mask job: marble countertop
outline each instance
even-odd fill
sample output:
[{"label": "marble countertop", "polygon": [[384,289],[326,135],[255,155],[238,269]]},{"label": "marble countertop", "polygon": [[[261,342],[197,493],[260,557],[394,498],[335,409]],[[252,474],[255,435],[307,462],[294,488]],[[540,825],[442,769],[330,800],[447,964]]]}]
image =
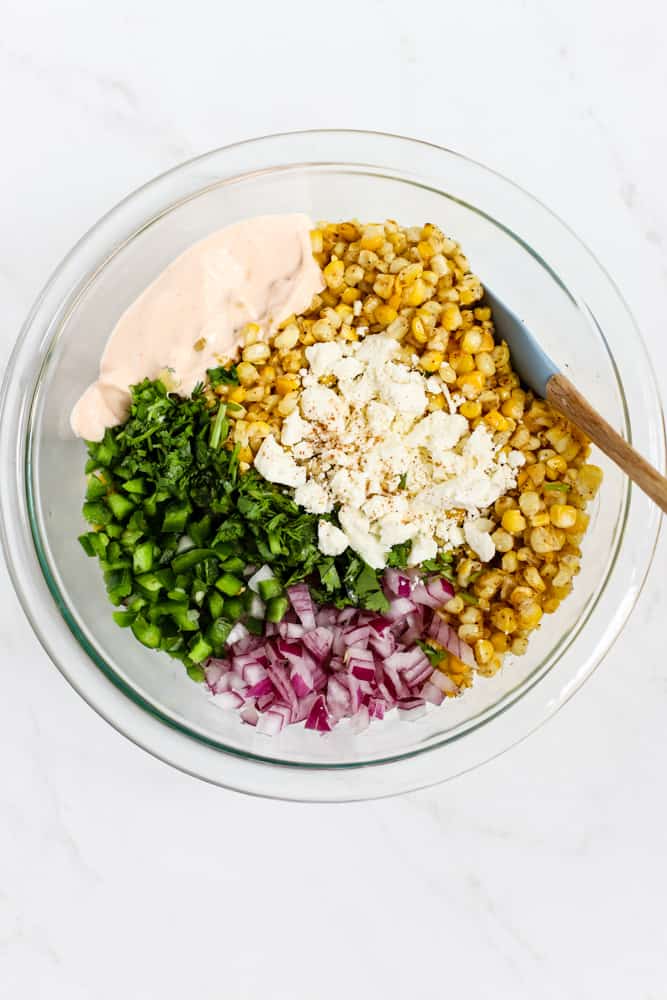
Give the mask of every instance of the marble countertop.
[{"label": "marble countertop", "polygon": [[[664,767],[667,762],[667,672],[664,635],[666,543],[663,534],[654,571],[624,634],[585,688],[542,731],[489,765],[446,785],[387,801],[338,807],[296,805],[249,799],[198,782],[154,760],[121,737],[79,699],[48,660],[23,617],[3,567],[0,571],[0,733],[0,994],[14,1000],[137,1000],[374,997],[431,996],[441,991],[468,998],[652,1000],[667,997],[667,847]],[[187,157],[244,137],[304,127],[343,126],[398,131],[451,146],[507,173],[555,209],[582,236],[619,284],[644,333],[665,393],[667,389],[667,238],[664,14],[652,0],[545,3],[435,0],[411,7],[393,0],[322,5],[286,0],[278,4],[165,3],[5,2],[0,57],[4,144],[0,164],[0,364],[5,364],[22,318],[50,272],[83,231],[129,190]]]}]

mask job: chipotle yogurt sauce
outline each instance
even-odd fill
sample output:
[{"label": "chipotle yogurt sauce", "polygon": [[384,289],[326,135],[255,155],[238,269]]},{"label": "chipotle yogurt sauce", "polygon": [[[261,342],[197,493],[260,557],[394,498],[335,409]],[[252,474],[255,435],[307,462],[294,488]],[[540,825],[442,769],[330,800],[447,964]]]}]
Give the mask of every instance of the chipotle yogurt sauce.
[{"label": "chipotle yogurt sauce", "polygon": [[187,249],[168,266],[126,310],[109,337],[102,356],[98,379],[85,391],[72,410],[71,425],[75,435],[91,441],[101,440],[107,427],[118,425],[128,416],[131,386],[146,378],[155,379],[166,369],[171,369],[176,391],[187,397],[204,378],[206,370],[236,357],[241,328],[250,321],[259,324],[265,338],[290,314],[303,312],[324,285],[321,270],[312,255],[310,239],[311,221],[305,214],[257,216],[222,229]]}]

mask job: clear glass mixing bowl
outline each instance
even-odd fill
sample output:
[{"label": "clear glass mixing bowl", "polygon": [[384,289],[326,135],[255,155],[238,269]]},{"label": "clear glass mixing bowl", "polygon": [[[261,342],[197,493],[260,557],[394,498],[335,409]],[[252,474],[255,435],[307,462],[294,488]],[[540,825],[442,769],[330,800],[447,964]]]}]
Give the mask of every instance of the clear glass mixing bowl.
[{"label": "clear glass mixing bowl", "polygon": [[655,465],[663,464],[664,434],[659,398],[642,341],[625,304],[608,276],[572,232],[540,203],[500,175],[453,152],[411,140],[375,133],[324,131],[271,136],[210,152],[148,183],[107,214],[63,261],[37,302],[20,335],[4,383],[0,457],[3,540],[10,572],[26,613],[50,657],[81,695],[109,722],[145,749],[183,770],[220,785],[262,795],[308,800],[345,800],[387,795],[441,781],[479,764],[517,742],[554,713],[593,671],[625,623],[650,565],[659,526],[658,510],[600,455],[606,478],[594,508],[574,593],[531,639],[528,655],[508,663],[495,678],[480,681],[472,691],[413,723],[390,717],[355,739],[339,731],[325,737],[293,726],[272,741],[211,704],[178,664],[143,648],[113,623],[97,563],[85,557],[76,539],[81,529],[84,447],[69,431],[71,405],[94,376],[108,333],[127,306],[173,257],[211,231],[243,218],[264,213],[306,211],[315,219],[396,219],[407,225],[433,221],[460,240],[475,272],[518,311],[593,404]]}]

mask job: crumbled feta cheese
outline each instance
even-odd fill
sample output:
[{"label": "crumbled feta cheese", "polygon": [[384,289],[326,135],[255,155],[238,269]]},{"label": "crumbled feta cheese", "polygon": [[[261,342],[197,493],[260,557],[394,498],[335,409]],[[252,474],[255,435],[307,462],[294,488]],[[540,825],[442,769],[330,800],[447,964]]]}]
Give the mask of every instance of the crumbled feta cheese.
[{"label": "crumbled feta cheese", "polygon": [[309,479],[306,483],[300,486],[296,489],[294,498],[296,503],[310,513],[318,514],[329,513],[333,508],[333,502],[327,490],[315,480]]},{"label": "crumbled feta cheese", "polygon": [[291,451],[294,458],[299,462],[305,462],[312,458],[315,453],[315,449],[312,443],[308,441],[300,441],[292,447]]},{"label": "crumbled feta cheese", "polygon": [[351,547],[356,551],[367,564],[373,568],[383,568],[386,561],[386,551],[370,530],[370,522],[360,511],[348,506],[341,506],[339,513],[339,521]]},{"label": "crumbled feta cheese", "polygon": [[300,400],[303,416],[310,422],[331,425],[335,428],[341,427],[347,410],[344,402],[338,394],[328,387],[317,384],[303,390]]},{"label": "crumbled feta cheese", "polygon": [[291,487],[298,487],[306,483],[306,469],[296,463],[292,456],[285,451],[271,434],[263,442],[255,457],[254,463],[258,472],[268,481]]},{"label": "crumbled feta cheese", "polygon": [[316,343],[306,348],[305,353],[309,363],[312,374],[318,379],[328,374],[332,371],[333,367],[342,357],[342,348],[340,344],[334,340],[330,342]]},{"label": "crumbled feta cheese", "polygon": [[420,534],[413,542],[408,560],[409,565],[414,566],[428,559],[433,559],[437,554],[438,547],[435,539]]},{"label": "crumbled feta cheese", "polygon": [[398,350],[399,346],[398,342],[392,338],[378,333],[377,335],[369,337],[358,343],[355,353],[356,358],[363,364],[371,368],[375,368],[383,366],[386,362],[392,359]]},{"label": "crumbled feta cheese", "polygon": [[328,521],[320,521],[318,524],[318,546],[320,550],[324,555],[335,556],[342,554],[348,546],[348,539],[344,532]]},{"label": "crumbled feta cheese", "polygon": [[479,557],[481,561],[486,562],[490,561],[493,557],[496,551],[494,542],[489,533],[489,529],[493,526],[490,520],[483,518],[478,518],[474,519],[467,519],[464,524],[463,529],[466,542],[470,547]]},{"label": "crumbled feta cheese", "polygon": [[403,523],[391,517],[385,517],[380,520],[379,525],[379,539],[382,545],[387,549],[395,545],[404,543],[414,537],[418,530],[418,524],[414,523]]},{"label": "crumbled feta cheese", "polygon": [[[516,469],[524,462],[521,452],[503,453],[495,444],[491,431],[482,423],[471,433],[469,422],[455,410],[464,397],[451,393],[440,376],[429,376],[395,359],[399,343],[383,334],[372,334],[357,342],[335,342],[311,345],[306,352],[310,367],[301,371],[300,408],[282,422],[282,447],[268,437],[254,461],[260,473],[272,481],[296,487],[295,501],[310,513],[321,514],[337,508],[341,529],[323,520],[318,529],[318,544],[324,554],[339,554],[348,545],[373,567],[383,567],[392,546],[412,541],[409,563],[415,565],[435,556],[439,548],[450,550],[466,543],[485,562],[495,550],[490,533],[493,523],[479,515],[516,483]],[[451,410],[426,413],[429,393],[443,392]],[[338,380],[335,390],[319,380],[332,375]],[[465,516],[449,516],[447,511],[466,511]],[[368,332],[357,327],[360,337]]]},{"label": "crumbled feta cheese", "polygon": [[390,429],[392,423],[395,415],[395,410],[387,405],[374,400],[372,400],[368,403],[366,412],[369,426],[373,434],[380,435],[386,432]]},{"label": "crumbled feta cheese", "polygon": [[363,475],[357,471],[342,468],[337,470],[330,480],[330,487],[333,494],[339,501],[355,507],[361,507],[366,497],[366,483]]},{"label": "crumbled feta cheese", "polygon": [[509,465],[513,468],[517,468],[521,467],[525,464],[526,460],[525,456],[521,451],[517,450],[512,450],[509,452],[508,459]]},{"label": "crumbled feta cheese", "polygon": [[364,366],[355,357],[344,357],[331,366],[331,373],[339,380],[352,380],[364,372]]},{"label": "crumbled feta cheese", "polygon": [[413,416],[420,416],[427,408],[427,397],[422,382],[421,376],[415,372],[417,379],[403,382],[398,379],[383,381],[379,388],[379,396],[382,401],[399,412]]},{"label": "crumbled feta cheese", "polygon": [[340,379],[338,385],[339,392],[343,398],[348,404],[359,408],[364,406],[374,397],[376,389],[375,381],[367,371],[361,377]]},{"label": "crumbled feta cheese", "polygon": [[468,430],[468,422],[466,418],[457,414],[447,414],[441,409],[428,415],[417,422],[407,437],[407,443],[413,447],[423,446],[436,456],[445,451],[450,451]]},{"label": "crumbled feta cheese", "polygon": [[299,411],[295,409],[287,416],[283,422],[281,430],[281,444],[289,446],[294,445],[303,440],[310,428],[309,424],[301,418]]},{"label": "crumbled feta cheese", "polygon": [[484,424],[479,424],[472,433],[469,438],[464,447],[464,454],[470,456],[474,461],[477,467],[483,469],[487,469],[494,461],[495,450],[491,433]]}]

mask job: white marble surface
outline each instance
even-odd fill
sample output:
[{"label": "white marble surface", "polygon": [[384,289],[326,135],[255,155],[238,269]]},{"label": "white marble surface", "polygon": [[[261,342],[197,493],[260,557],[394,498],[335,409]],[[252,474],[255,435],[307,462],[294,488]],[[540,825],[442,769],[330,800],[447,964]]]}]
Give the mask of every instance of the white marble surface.
[{"label": "white marble surface", "polygon": [[[667,671],[664,652],[665,538],[652,577],[622,638],[595,676],[559,716],[523,745],[462,780],[396,800],[342,807],[304,806],[253,800],[198,783],[146,756],[92,713],[52,667],[23,618],[4,571],[0,576],[0,745],[0,995],[17,1000],[302,998],[431,996],[651,1000],[667,997],[666,841]],[[0,160],[0,360],[4,365],[20,322],[47,276],[76,238],[119,198],[146,179],[197,152],[251,135],[303,127],[346,125],[398,131],[452,146],[494,165],[531,189],[573,225],[607,266],[635,312],[667,390],[667,238],[664,16],[655,0],[554,2],[373,2],[188,3],[4,0],[0,44],[3,150]]]}]

